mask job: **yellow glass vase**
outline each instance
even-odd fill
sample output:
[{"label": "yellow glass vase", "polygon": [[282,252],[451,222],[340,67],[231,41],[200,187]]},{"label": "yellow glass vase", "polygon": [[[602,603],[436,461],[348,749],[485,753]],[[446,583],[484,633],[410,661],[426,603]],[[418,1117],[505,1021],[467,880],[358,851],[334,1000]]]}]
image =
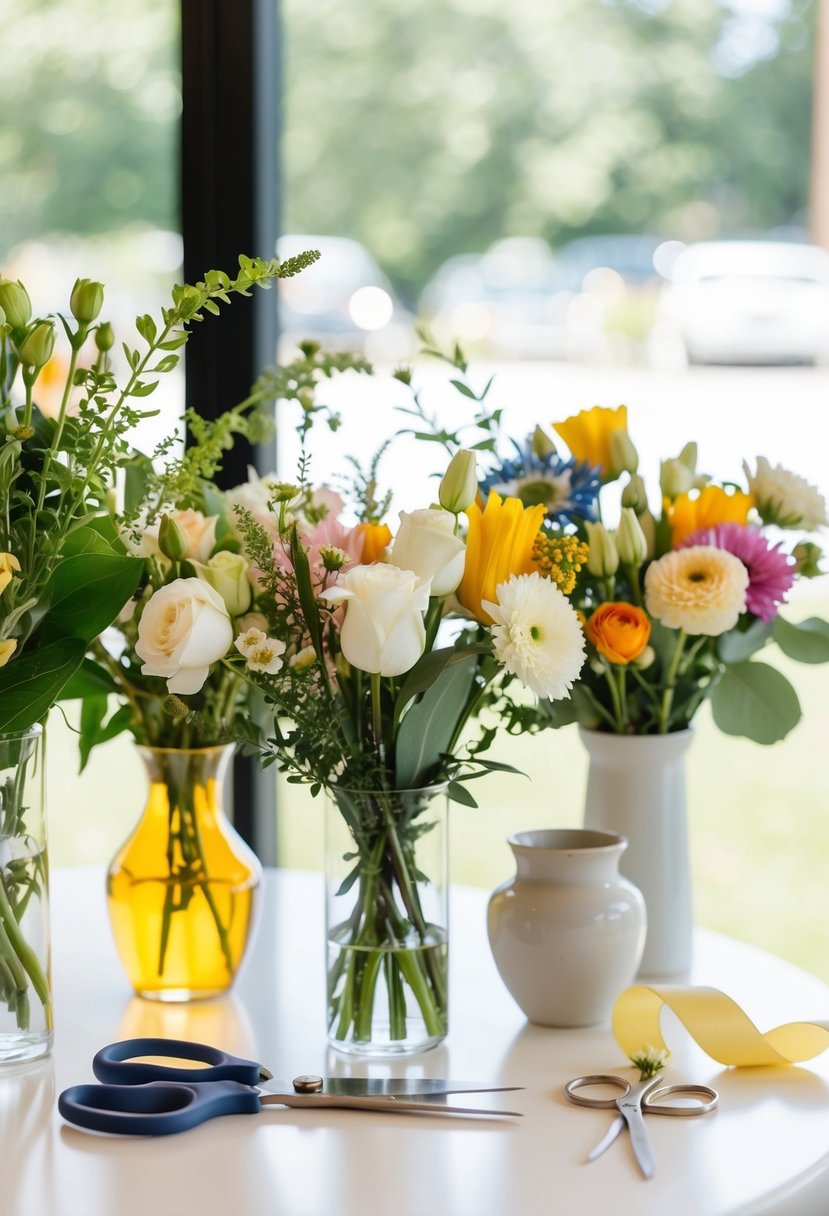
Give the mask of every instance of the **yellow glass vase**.
[{"label": "yellow glass vase", "polygon": [[111,863],[107,878],[108,909],[118,954],[134,989],[141,997],[163,1001],[184,1001],[214,997],[229,989],[241,965],[254,926],[261,872],[259,862],[228,821],[222,809],[224,777],[234,749],[231,745],[200,749],[139,748],[150,782],[149,798],[138,825]]}]

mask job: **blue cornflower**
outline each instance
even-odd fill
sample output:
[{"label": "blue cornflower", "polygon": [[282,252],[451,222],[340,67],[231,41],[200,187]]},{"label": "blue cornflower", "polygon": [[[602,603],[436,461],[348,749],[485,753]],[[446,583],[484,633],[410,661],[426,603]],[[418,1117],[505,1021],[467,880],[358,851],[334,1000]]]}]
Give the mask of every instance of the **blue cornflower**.
[{"label": "blue cornflower", "polygon": [[533,437],[529,436],[522,446],[513,440],[516,458],[502,458],[500,466],[493,469],[482,479],[481,488],[485,494],[492,490],[501,495],[519,498],[525,506],[545,504],[549,521],[561,524],[576,523],[580,520],[594,521],[600,485],[601,470],[571,458],[564,460],[554,449],[540,456],[533,444]]}]

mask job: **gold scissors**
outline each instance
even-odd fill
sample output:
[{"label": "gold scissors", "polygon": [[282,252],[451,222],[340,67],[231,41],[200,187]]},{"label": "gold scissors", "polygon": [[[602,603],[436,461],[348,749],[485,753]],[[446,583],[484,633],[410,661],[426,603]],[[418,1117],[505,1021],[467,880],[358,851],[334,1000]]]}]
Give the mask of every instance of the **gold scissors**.
[{"label": "gold scissors", "polygon": [[[587,1160],[592,1162],[604,1153],[626,1126],[630,1132],[631,1142],[637,1162],[645,1178],[649,1179],[654,1176],[655,1166],[653,1156],[643,1117],[645,1113],[684,1117],[708,1114],[717,1108],[720,1099],[717,1091],[705,1085],[687,1084],[663,1085],[661,1075],[633,1084],[621,1076],[593,1074],[576,1078],[565,1084],[565,1095],[570,1102],[581,1106],[605,1109],[616,1109],[619,1113],[606,1134],[589,1154]],[[599,1084],[623,1090],[619,1098],[591,1097],[581,1091]],[[688,1099],[687,1104],[675,1105],[663,1101],[668,1097]]]}]

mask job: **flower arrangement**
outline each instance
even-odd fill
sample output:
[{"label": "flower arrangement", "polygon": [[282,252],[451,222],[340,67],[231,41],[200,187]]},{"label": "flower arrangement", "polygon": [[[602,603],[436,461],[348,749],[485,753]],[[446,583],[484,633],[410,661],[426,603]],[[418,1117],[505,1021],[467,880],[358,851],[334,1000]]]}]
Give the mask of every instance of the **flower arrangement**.
[{"label": "flower arrangement", "polygon": [[[147,314],[136,319],[137,345],[124,344],[126,370],[119,380],[110,358],[115,338],[110,324],[99,319],[104,303],[103,285],[79,278],[71,293],[68,316],[34,318],[29,295],[23,283],[0,279],[0,668],[0,738],[19,737],[39,724],[61,696],[80,695],[94,673],[82,667],[88,647],[113,622],[138,585],[146,564],[125,545],[106,509],[116,472],[130,460],[127,434],[149,411],[145,402],[157,385],[157,377],[174,369],[194,323],[238,295],[299,270],[316,256],[311,254],[283,264],[242,257],[237,277],[211,270],[199,284],[176,286],[158,322]],[[27,944],[24,914],[31,920],[46,888],[44,848],[27,831],[23,773],[9,772],[0,785],[0,997],[24,1033],[30,1023],[30,985],[51,1024],[45,964]],[[62,332],[69,349],[59,407],[53,418],[38,408],[40,388]],[[98,705],[105,700],[108,685],[97,684]]]},{"label": "flower arrangement", "polygon": [[[429,1042],[445,1035],[447,1010],[445,926],[430,921],[423,908],[427,877],[418,867],[418,847],[434,828],[430,810],[433,788],[444,783],[451,798],[475,806],[466,782],[499,765],[482,756],[496,729],[481,722],[464,743],[463,733],[484,701],[510,700],[509,685],[546,699],[567,697],[584,659],[584,637],[576,614],[563,591],[585,549],[572,537],[545,548],[544,505],[525,506],[518,498],[491,492],[484,507],[479,504],[475,453],[461,447],[456,435],[435,503],[428,491],[390,527],[391,495],[378,493],[378,457],[341,487],[315,486],[309,475],[309,434],[326,410],[318,398],[324,357],[309,343],[297,363],[276,373],[275,395],[292,397],[300,409],[301,456],[295,485],[256,479],[230,493],[234,533],[251,568],[252,614],[234,618],[231,631],[211,631],[215,649],[198,653],[219,663],[219,669],[259,690],[273,710],[273,732],[267,739],[249,720],[237,720],[236,729],[267,763],[278,761],[291,780],[328,792],[347,826],[349,871],[338,893],[354,892],[350,914],[332,930],[333,951],[329,976],[329,1022],[333,1039],[342,1044],[372,1044],[384,1022],[392,1048],[407,1044],[412,1020],[423,1024]],[[175,696],[201,695],[191,656],[196,616],[176,615],[176,629],[158,587],[144,605],[137,627],[136,652]]]},{"label": "flower arrangement", "polygon": [[[577,575],[571,600],[582,615],[589,656],[570,703],[542,708],[549,724],[578,720],[584,727],[624,734],[659,734],[686,729],[704,700],[710,700],[715,722],[724,731],[768,744],[783,738],[797,723],[801,713],[794,688],[778,670],[754,657],[774,641],[788,657],[807,662],[829,661],[829,624],[816,618],[795,625],[779,613],[796,579],[816,575],[819,550],[807,535],[827,524],[826,505],[820,493],[796,474],[758,457],[753,467],[744,462],[742,483],[717,484],[697,470],[697,445],[689,443],[676,459],[662,460],[656,509],[638,470],[638,455],[628,432],[626,407],[615,409],[595,407],[553,425],[571,452],[567,460],[558,455],[552,439],[539,428],[520,450],[521,460],[510,457],[487,473],[485,484],[508,481],[523,502],[543,503],[550,525],[586,539],[590,553]],[[605,488],[616,482],[615,499],[622,495],[614,529],[603,522]],[[799,535],[796,545],[786,544],[791,531]]]}]

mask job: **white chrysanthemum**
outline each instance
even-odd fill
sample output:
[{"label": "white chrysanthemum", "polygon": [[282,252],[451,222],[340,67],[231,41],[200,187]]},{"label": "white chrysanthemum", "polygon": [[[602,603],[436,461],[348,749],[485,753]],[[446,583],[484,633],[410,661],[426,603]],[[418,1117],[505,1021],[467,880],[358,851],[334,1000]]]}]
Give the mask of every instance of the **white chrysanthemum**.
[{"label": "white chrysanthemum", "polygon": [[693,546],[671,552],[649,565],[645,577],[645,599],[648,613],[669,628],[680,629],[690,635],[718,636],[735,626],[744,609],[749,577],[748,570],[739,559],[727,551],[710,546]]},{"label": "white chrysanthemum", "polygon": [[267,634],[261,629],[254,627],[250,627],[236,638],[234,643],[235,647],[245,658],[249,658],[255,649],[263,644],[267,639]]},{"label": "white chrysanthemum", "polygon": [[818,489],[803,478],[779,465],[772,466],[765,457],[760,456],[756,458],[757,471],[753,474],[745,461],[743,467],[758,510],[764,522],[786,528],[801,528],[811,531],[828,525],[826,501]]},{"label": "white chrysanthemum", "polygon": [[495,656],[510,673],[517,675],[526,686],[540,698],[560,699],[568,696],[585,658],[584,636],[576,613],[565,596],[551,581],[534,572],[518,576],[514,575],[496,587],[497,603],[482,600],[482,606],[494,622],[490,630],[493,639]]},{"label": "white chrysanthemum", "polygon": [[284,664],[281,657],[286,648],[286,644],[280,640],[267,638],[247,654],[247,664],[250,671],[269,674],[276,674]]}]

